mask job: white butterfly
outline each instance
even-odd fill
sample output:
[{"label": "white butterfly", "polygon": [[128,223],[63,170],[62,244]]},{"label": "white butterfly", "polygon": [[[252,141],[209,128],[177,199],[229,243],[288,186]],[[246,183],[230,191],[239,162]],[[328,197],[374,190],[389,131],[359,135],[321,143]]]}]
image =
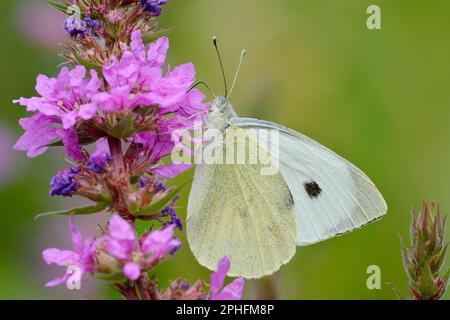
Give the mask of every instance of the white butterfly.
[{"label": "white butterfly", "polygon": [[232,262],[230,275],[248,278],[257,278],[274,273],[295,254],[296,246],[310,245],[360,228],[373,221],[380,219],[387,211],[386,203],[374,184],[360,169],[315,141],[295,131],[268,121],[238,117],[228,98],[218,97],[212,102],[207,127],[222,130],[224,135],[231,132],[246,136],[261,149],[267,145],[270,134],[260,134],[261,132],[275,130],[279,131],[278,153],[268,152],[279,161],[279,173],[266,176],[260,174],[261,164],[201,164],[197,166],[188,205],[187,226],[187,238],[193,254],[201,264],[212,270],[216,268],[217,263],[223,256],[228,255]]}]

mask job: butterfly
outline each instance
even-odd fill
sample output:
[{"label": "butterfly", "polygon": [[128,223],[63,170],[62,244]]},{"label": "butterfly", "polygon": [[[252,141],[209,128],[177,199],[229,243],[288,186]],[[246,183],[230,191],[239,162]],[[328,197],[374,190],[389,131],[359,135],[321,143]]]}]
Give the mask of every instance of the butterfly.
[{"label": "butterfly", "polygon": [[[231,133],[235,136],[242,137],[256,148],[248,148],[263,151],[279,163],[279,169],[275,174],[261,175],[262,163],[232,163],[212,164],[204,163],[196,165],[194,178],[187,209],[187,238],[192,252],[201,265],[213,270],[224,255],[231,259],[230,276],[241,276],[245,278],[259,278],[274,273],[294,256],[297,246],[307,246],[358,229],[382,217],[387,211],[386,202],[372,181],[357,167],[319,143],[293,130],[268,121],[239,117],[234,110],[227,93],[222,97],[218,97],[211,103],[206,128],[218,130],[225,136]],[[222,151],[235,148],[234,142],[224,139]],[[278,138],[270,142],[271,132],[277,132]],[[215,39],[214,42],[221,62],[220,55]]]}]

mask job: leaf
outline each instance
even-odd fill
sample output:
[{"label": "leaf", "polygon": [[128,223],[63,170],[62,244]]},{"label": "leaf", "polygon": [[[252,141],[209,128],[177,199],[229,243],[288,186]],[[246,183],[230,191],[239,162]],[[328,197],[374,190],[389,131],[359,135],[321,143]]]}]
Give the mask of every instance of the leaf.
[{"label": "leaf", "polygon": [[415,274],[412,271],[411,266],[410,255],[409,251],[406,246],[404,242],[402,237],[399,235],[401,247],[402,257],[402,259],[404,267],[409,279],[412,280],[412,276]]},{"label": "leaf", "polygon": [[47,2],[53,7],[58,10],[66,14],[68,14],[68,10],[67,12],[68,6],[65,5],[55,1],[48,0]]},{"label": "leaf", "polygon": [[166,36],[174,32],[179,31],[182,29],[179,27],[171,27],[169,28],[163,29],[155,32],[151,32],[143,34],[142,39],[144,44],[148,44],[154,41],[163,36]]},{"label": "leaf", "polygon": [[394,292],[398,299],[401,300],[408,300],[398,288],[394,283],[389,282],[388,284]]},{"label": "leaf", "polygon": [[[58,2],[57,1],[47,0],[47,1],[51,6],[67,15],[73,15],[74,13],[70,6],[65,5]],[[83,20],[85,18],[85,14],[81,13],[80,12],[80,16]]]},{"label": "leaf", "polygon": [[135,216],[146,216],[151,215],[160,211],[183,189],[190,181],[191,180],[188,180],[172,191],[155,203],[153,203],[137,212]]},{"label": "leaf", "polygon": [[82,65],[86,67],[89,70],[93,69],[93,70],[97,71],[98,75],[101,76],[102,74],[102,66],[93,62],[90,61],[78,55],[75,55],[76,60]]},{"label": "leaf", "polygon": [[56,211],[44,213],[40,214],[35,217],[35,219],[38,219],[45,216],[66,216],[81,215],[85,215],[97,213],[105,209],[108,205],[108,203],[104,202],[99,202],[95,205],[89,206],[84,207],[74,208],[67,210]]},{"label": "leaf", "polygon": [[126,138],[134,134],[136,130],[135,131],[134,123],[133,119],[131,115],[126,115],[112,128],[110,129],[108,133],[113,137],[118,138]]}]

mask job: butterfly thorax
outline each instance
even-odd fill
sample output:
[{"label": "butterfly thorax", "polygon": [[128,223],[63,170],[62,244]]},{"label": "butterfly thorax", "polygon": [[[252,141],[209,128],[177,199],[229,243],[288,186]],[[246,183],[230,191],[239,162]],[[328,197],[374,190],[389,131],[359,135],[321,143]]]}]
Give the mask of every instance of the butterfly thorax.
[{"label": "butterfly thorax", "polygon": [[232,118],[237,117],[237,115],[233,108],[229,99],[224,97],[219,96],[212,102],[209,111],[209,116],[205,126],[209,129],[216,129],[220,130],[224,132],[226,130],[228,122]]}]

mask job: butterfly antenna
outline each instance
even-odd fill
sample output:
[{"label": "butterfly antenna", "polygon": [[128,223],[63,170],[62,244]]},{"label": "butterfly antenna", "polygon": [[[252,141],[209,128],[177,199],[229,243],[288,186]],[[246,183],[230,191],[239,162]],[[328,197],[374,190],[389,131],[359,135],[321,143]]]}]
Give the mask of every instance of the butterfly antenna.
[{"label": "butterfly antenna", "polygon": [[244,49],[241,53],[239,65],[238,66],[235,75],[230,92],[230,95],[226,97],[228,98],[230,97],[234,89],[239,73],[242,65],[244,61],[245,57],[247,53],[247,50]]},{"label": "butterfly antenna", "polygon": [[216,36],[213,36],[212,41],[213,39],[213,44],[216,50],[218,57],[220,65],[223,78],[224,82],[225,92],[225,97],[229,96],[228,95],[228,89],[226,77],[222,60],[219,48],[218,49],[217,38]]},{"label": "butterfly antenna", "polygon": [[206,82],[200,81],[202,82],[198,82],[191,87],[187,92],[188,93],[192,91],[194,89],[200,85],[201,85],[205,86],[210,93],[214,96],[215,99],[216,97],[216,95],[214,93],[210,88]]}]

